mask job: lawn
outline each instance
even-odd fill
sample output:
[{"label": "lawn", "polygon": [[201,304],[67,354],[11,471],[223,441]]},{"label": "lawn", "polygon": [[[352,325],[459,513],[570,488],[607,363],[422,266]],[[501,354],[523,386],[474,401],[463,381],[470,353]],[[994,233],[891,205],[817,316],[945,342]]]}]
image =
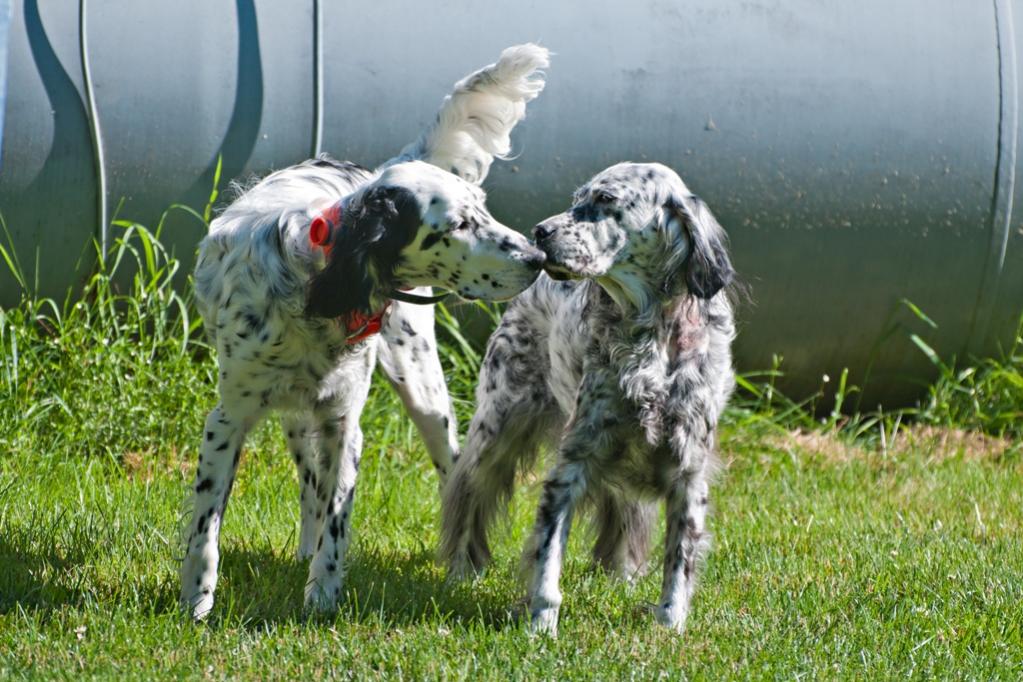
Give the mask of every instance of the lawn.
[{"label": "lawn", "polygon": [[[957,429],[944,398],[956,391],[932,389],[930,406],[917,411],[915,426],[893,416],[816,421],[805,412],[797,418],[747,394],[727,416],[721,440],[723,470],[712,492],[714,546],[704,567],[686,633],[679,637],[657,626],[642,607],[659,594],[659,569],[630,586],[590,569],[587,530],[580,523],[571,539],[563,582],[564,598],[559,638],[530,637],[509,614],[524,594],[517,578],[518,555],[535,509],[537,483],[525,480],[513,504],[511,519],[495,536],[495,566],[475,583],[450,586],[434,559],[438,514],[437,481],[423,449],[391,390],[379,381],[363,418],[367,447],[359,481],[346,598],[335,617],[305,617],[301,605],[306,568],[294,558],[298,529],[298,482],[277,426],[268,423],[249,440],[222,533],[222,572],[211,620],[195,626],[179,613],[176,602],[182,516],[205,412],[214,403],[213,362],[196,336],[189,303],[166,287],[176,263],[141,231],[131,236],[142,274],[119,296],[113,274],[96,275],[86,303],[55,303],[28,297],[21,307],[0,314],[0,678],[115,677],[312,678],[316,677],[505,678],[927,678],[1021,679],[1023,663],[1023,443],[1004,417],[988,435]],[[474,349],[448,320],[444,353],[463,426],[470,410]],[[949,371],[948,376],[980,385],[980,373]]]}]

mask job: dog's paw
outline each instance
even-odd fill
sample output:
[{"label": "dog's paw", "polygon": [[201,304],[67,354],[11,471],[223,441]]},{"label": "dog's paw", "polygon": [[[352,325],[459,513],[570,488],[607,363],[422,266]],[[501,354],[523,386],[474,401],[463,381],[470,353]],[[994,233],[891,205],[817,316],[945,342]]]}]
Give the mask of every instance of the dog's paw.
[{"label": "dog's paw", "polygon": [[328,613],[336,610],[339,602],[341,586],[339,581],[317,580],[311,580],[306,584],[304,604],[306,611],[316,613]]},{"label": "dog's paw", "polygon": [[680,634],[684,632],[687,614],[685,610],[677,607],[673,608],[666,608],[661,605],[651,605],[651,609],[657,622],[662,625]]},{"label": "dog's paw", "polygon": [[485,571],[485,567],[477,567],[467,557],[453,560],[449,562],[447,571],[446,582],[450,585],[455,585],[464,582],[470,582],[482,577]]},{"label": "dog's paw", "polygon": [[596,561],[590,564],[589,569],[590,573],[606,575],[630,588],[635,587],[638,583],[647,573],[649,568],[649,564],[645,563],[637,565],[631,562],[619,564],[612,564]]},{"label": "dog's paw", "polygon": [[212,609],[214,601],[212,588],[206,587],[193,594],[182,594],[179,603],[182,610],[185,614],[195,622],[200,622],[206,619]]},{"label": "dog's paw", "polygon": [[557,636],[557,630],[559,615],[559,609],[557,606],[540,608],[530,610],[530,619],[527,628],[528,632],[532,635],[545,635],[553,638]]}]

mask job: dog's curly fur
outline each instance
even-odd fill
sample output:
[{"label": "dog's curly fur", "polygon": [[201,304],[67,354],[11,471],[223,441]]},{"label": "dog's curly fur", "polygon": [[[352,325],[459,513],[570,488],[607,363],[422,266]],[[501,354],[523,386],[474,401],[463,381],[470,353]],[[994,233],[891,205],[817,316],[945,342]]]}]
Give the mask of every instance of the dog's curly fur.
[{"label": "dog's curly fur", "polygon": [[[508,136],[544,83],[537,70],[548,65],[548,51],[533,44],[505,49],[499,61],[460,81],[442,106],[437,122],[416,142],[376,172],[323,157],[272,174],[248,190],[217,218],[201,245],[194,278],[197,298],[211,343],[218,351],[220,401],[207,418],[195,479],[192,514],[181,572],[181,603],[194,618],[204,617],[212,607],[219,559],[219,531],[246,435],[269,410],[278,410],[299,475],[301,494],[300,557],[312,557],[305,597],[308,607],[333,608],[340,594],[354,490],[362,443],[359,419],[377,358],[418,427],[443,483],[455,457],[457,428],[437,354],[432,307],[391,301],[380,334],[354,343],[347,320],[383,310],[395,288],[440,286],[467,298],[500,299],[515,295],[535,280],[544,256],[521,235],[492,219],[480,187],[493,157],[508,154]],[[312,246],[309,236],[310,222],[322,209],[342,201],[341,223],[324,249]]]},{"label": "dog's curly fur", "polygon": [[734,273],[725,248],[725,234],[704,203],[689,192],[677,174],[663,165],[626,163],[605,170],[577,191],[572,209],[538,224],[533,233],[547,256],[547,272],[512,303],[489,341],[477,390],[477,407],[462,454],[445,488],[441,552],[454,578],[483,568],[489,559],[486,531],[511,494],[517,469],[527,467],[543,442],[557,442],[557,459],[546,480],[533,534],[524,554],[532,628],[555,633],[561,596],[557,582],[573,509],[584,500],[594,504],[598,535],[592,555],[597,563],[628,577],[644,569],[654,510],[651,500],[660,497],[667,501],[667,528],[662,597],[655,610],[658,620],[680,631],[684,626],[698,563],[707,543],[705,528],[709,477],[714,467],[716,424],[734,385],[730,346],[735,331],[728,291]]}]

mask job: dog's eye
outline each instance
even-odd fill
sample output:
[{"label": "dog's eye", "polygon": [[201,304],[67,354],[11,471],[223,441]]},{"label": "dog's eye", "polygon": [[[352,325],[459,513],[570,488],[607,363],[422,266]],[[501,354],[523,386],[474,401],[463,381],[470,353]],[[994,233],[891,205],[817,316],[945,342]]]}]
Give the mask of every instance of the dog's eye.
[{"label": "dog's eye", "polygon": [[471,229],[472,225],[469,221],[463,221],[453,226],[452,231],[463,231]]},{"label": "dog's eye", "polygon": [[615,196],[605,191],[599,191],[594,194],[593,199],[594,203],[601,205],[606,205],[613,204],[616,200]]}]

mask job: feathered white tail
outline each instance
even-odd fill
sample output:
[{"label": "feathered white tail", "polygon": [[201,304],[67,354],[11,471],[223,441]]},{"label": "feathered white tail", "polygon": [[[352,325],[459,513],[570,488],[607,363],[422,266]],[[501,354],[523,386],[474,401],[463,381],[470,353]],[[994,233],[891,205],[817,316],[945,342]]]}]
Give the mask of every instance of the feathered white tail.
[{"label": "feathered white tail", "polygon": [[506,158],[510,151],[510,132],[525,115],[526,103],[534,99],[544,88],[544,74],[538,70],[549,66],[549,50],[534,44],[529,43],[505,49],[497,62],[472,73],[455,84],[453,92],[445,98],[437,117],[437,121],[414,142],[404,148],[399,156],[387,162],[385,166],[404,161],[419,159],[453,172],[468,181],[478,184],[483,181],[494,158]]}]

